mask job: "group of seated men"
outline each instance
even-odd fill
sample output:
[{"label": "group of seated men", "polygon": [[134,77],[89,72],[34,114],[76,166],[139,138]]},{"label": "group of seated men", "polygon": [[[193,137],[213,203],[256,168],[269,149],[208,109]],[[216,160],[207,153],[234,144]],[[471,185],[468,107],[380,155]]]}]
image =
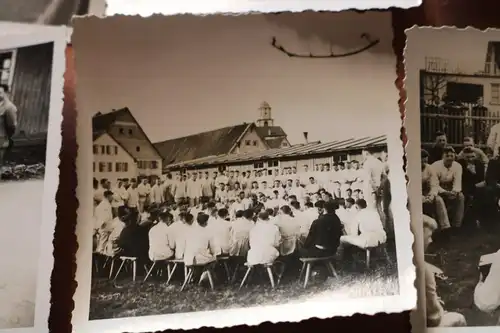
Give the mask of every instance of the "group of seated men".
[{"label": "group of seated men", "polygon": [[334,199],[325,192],[323,198],[317,200],[314,204],[308,199],[302,205],[293,193],[285,199],[276,198],[272,205],[265,197],[252,194],[247,199],[243,190],[233,203],[210,200],[194,206],[172,203],[150,204],[142,214],[138,214],[126,205],[119,206],[115,215],[113,208],[114,192],[105,189],[102,200],[98,203],[94,214],[95,246],[94,251],[107,257],[130,256],[147,261],[174,259],[182,260],[186,266],[207,264],[216,261],[218,257],[224,256],[244,258],[248,265],[271,264],[279,257],[298,255],[306,257],[327,257],[336,255],[340,244],[362,248],[375,247],[386,242],[387,235],[377,209],[368,207],[365,199]]},{"label": "group of seated men", "polygon": [[[498,223],[498,201],[500,197],[500,156],[499,151],[495,152],[488,148],[484,151],[475,146],[473,138],[465,137],[463,144],[463,148],[458,155],[453,148],[448,145],[446,135],[439,131],[436,136],[436,143],[427,151],[423,149],[421,153],[422,161],[424,249],[425,252],[433,239],[433,235],[436,230],[452,230],[461,227],[464,220],[469,220],[481,225],[490,226],[494,223]],[[444,275],[442,270],[426,262],[425,271],[427,319],[427,327],[447,327],[467,326],[467,321],[461,313],[446,311],[437,293],[436,276]],[[473,296],[475,306],[482,312],[492,312],[500,308],[500,251],[494,254],[488,276],[480,275]]]},{"label": "group of seated men", "polygon": [[464,141],[464,147],[458,155],[454,148],[446,144],[446,135],[438,133],[436,143],[430,150],[421,150],[422,172],[422,190],[424,214],[431,216],[437,221],[441,230],[450,230],[461,227],[465,217],[475,223],[487,224],[498,213],[498,200],[500,196],[500,160],[497,156],[490,159],[491,155],[474,146],[474,139],[467,137]]}]

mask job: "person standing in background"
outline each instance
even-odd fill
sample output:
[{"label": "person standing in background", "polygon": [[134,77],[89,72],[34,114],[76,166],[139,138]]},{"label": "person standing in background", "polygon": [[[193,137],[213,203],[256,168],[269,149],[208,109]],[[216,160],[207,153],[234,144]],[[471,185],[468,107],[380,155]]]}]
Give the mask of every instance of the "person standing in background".
[{"label": "person standing in background", "polygon": [[9,90],[7,85],[2,84],[0,87],[0,170],[4,165],[4,160],[6,152],[11,148],[13,143],[12,138],[17,128],[17,110],[16,106],[12,103],[8,97]]}]

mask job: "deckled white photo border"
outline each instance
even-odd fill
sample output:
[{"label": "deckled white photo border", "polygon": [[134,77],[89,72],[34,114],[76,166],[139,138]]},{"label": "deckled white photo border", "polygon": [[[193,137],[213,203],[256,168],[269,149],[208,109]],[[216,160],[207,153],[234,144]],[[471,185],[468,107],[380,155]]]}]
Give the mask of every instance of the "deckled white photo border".
[{"label": "deckled white photo border", "polygon": [[[16,33],[12,30],[8,33],[0,33],[0,49],[16,48],[53,42],[54,46],[52,70],[49,115],[49,122],[47,140],[46,163],[44,182],[43,209],[41,213],[41,220],[39,253],[34,327],[24,328],[2,329],[0,333],[41,333],[48,332],[48,321],[51,297],[50,290],[51,281],[50,280],[54,262],[53,253],[53,241],[56,218],[56,203],[55,198],[59,183],[59,156],[62,139],[61,132],[63,101],[63,94],[65,65],[66,31],[65,27],[37,26],[36,31],[29,29]],[[7,31],[2,28],[10,23],[1,23],[0,30]]]},{"label": "deckled white photo border", "polygon": [[[149,0],[107,0],[106,16],[110,16],[118,14],[127,15],[139,15],[145,17],[155,14],[171,15],[188,13],[195,14],[234,13],[259,12],[267,13],[284,11],[299,12],[306,10],[322,11],[337,11],[353,9],[363,10],[374,9],[387,9],[391,7],[395,7],[407,9],[412,7],[416,7],[422,5],[422,0],[305,0],[234,0],[230,1],[224,0],[171,0],[167,1]],[[97,2],[105,0],[93,0]]]},{"label": "deckled white photo border", "polygon": [[410,211],[412,218],[412,227],[417,241],[415,243],[415,261],[420,269],[417,281],[417,287],[419,291],[419,308],[413,313],[415,324],[419,326],[417,330],[413,330],[414,333],[426,332],[431,333],[488,333],[499,332],[500,326],[493,326],[443,327],[437,327],[431,328],[425,327],[426,323],[425,278],[422,270],[424,262],[423,237],[423,222],[421,218],[416,218],[423,215],[421,196],[422,190],[420,161],[421,139],[420,124],[419,73],[422,68],[418,66],[419,60],[414,58],[413,55],[418,56],[422,53],[412,51],[422,45],[417,43],[412,43],[412,37],[418,34],[420,30],[431,29],[445,29],[457,31],[476,31],[479,33],[487,33],[493,31],[497,32],[500,37],[500,30],[496,29],[481,30],[470,27],[464,29],[460,29],[449,26],[437,28],[431,27],[420,27],[415,25],[405,30],[407,41],[404,54],[406,75],[404,87],[407,93],[406,110],[406,116],[405,121],[408,140],[407,151],[408,164],[407,169],[408,175],[410,180],[408,190],[411,206]]},{"label": "deckled white photo border", "polygon": [[[400,294],[393,296],[330,299],[323,296],[311,299],[301,303],[295,302],[291,304],[266,306],[257,306],[249,308],[232,309],[122,318],[89,321],[89,313],[92,265],[92,234],[93,190],[92,186],[93,172],[89,164],[93,161],[92,142],[92,113],[78,111],[77,116],[77,124],[76,133],[79,149],[76,162],[78,185],[76,192],[79,203],[76,231],[78,243],[76,279],[78,286],[73,297],[75,307],[72,316],[72,324],[77,333],[95,333],[148,332],[169,329],[194,329],[206,326],[219,328],[245,324],[250,325],[257,325],[263,322],[296,322],[311,318],[328,318],[336,316],[350,316],[356,313],[372,315],[376,313],[396,313],[415,308],[417,299],[415,284],[415,270],[412,246],[414,238],[410,228],[410,215],[406,207],[407,195],[405,176],[402,166],[403,162],[403,146],[400,137],[401,123],[395,121],[396,127],[386,130],[390,170],[389,174],[393,196],[393,210],[396,241]],[[399,93],[394,84],[394,111],[388,110],[387,115],[400,119],[398,104]],[[78,83],[76,87],[77,111],[79,103]],[[76,81],[78,81],[78,67],[76,67]],[[79,52],[75,49],[75,59]],[[394,57],[394,66],[396,66],[396,57]]]}]

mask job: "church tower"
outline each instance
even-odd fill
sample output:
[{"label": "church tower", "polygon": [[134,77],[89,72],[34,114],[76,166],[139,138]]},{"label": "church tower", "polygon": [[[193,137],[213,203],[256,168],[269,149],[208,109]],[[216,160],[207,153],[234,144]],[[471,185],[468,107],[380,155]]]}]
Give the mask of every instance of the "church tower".
[{"label": "church tower", "polygon": [[270,127],[274,126],[274,119],[272,118],[270,105],[266,102],[262,102],[259,108],[260,113],[260,117],[255,124],[259,127]]}]

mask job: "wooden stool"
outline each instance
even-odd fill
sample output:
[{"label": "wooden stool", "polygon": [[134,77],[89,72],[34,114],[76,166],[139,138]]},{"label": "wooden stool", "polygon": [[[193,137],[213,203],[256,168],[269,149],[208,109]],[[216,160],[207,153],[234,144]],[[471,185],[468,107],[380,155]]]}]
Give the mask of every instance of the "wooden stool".
[{"label": "wooden stool", "polygon": [[206,274],[209,280],[210,286],[210,287],[213,291],[214,287],[213,277],[211,272],[211,268],[215,262],[212,262],[207,264],[187,266],[187,273],[183,284],[181,287],[180,291],[184,290],[188,283],[190,283],[193,277],[194,272],[196,268],[202,268],[203,270],[199,280],[200,285],[205,275]]},{"label": "wooden stool", "polygon": [[384,243],[377,246],[371,247],[369,247],[365,249],[366,259],[366,269],[370,269],[371,257],[371,251],[380,250],[382,251],[387,263],[390,263],[390,259],[389,255],[387,251],[387,245],[388,244]]},{"label": "wooden stool", "polygon": [[243,279],[239,287],[240,290],[244,285],[248,278],[254,267],[259,266],[264,267],[264,268],[267,272],[272,288],[275,288],[275,284],[273,270],[272,272],[273,263],[265,264],[250,265],[247,263],[244,265],[248,267],[245,274]]},{"label": "wooden stool", "polygon": [[117,272],[115,276],[114,280],[116,280],[118,276],[125,264],[126,263],[132,263],[132,269],[133,271],[132,274],[133,279],[134,283],[136,279],[137,267],[137,258],[135,257],[131,257],[121,256],[120,255],[119,260],[121,260],[121,263]]},{"label": "wooden stool", "polygon": [[231,281],[231,274],[228,262],[229,262],[230,258],[229,256],[220,256],[218,257],[217,258],[217,262],[221,264],[224,268],[224,269],[228,283],[229,282]]},{"label": "wooden stool", "polygon": [[325,264],[328,269],[332,275],[332,276],[336,278],[338,277],[338,275],[331,261],[336,257],[334,256],[328,256],[330,257],[312,258],[307,258],[303,257],[298,259],[302,262],[302,267],[299,276],[299,282],[305,271],[304,283],[302,287],[306,288],[310,277],[312,265],[319,262]]}]

